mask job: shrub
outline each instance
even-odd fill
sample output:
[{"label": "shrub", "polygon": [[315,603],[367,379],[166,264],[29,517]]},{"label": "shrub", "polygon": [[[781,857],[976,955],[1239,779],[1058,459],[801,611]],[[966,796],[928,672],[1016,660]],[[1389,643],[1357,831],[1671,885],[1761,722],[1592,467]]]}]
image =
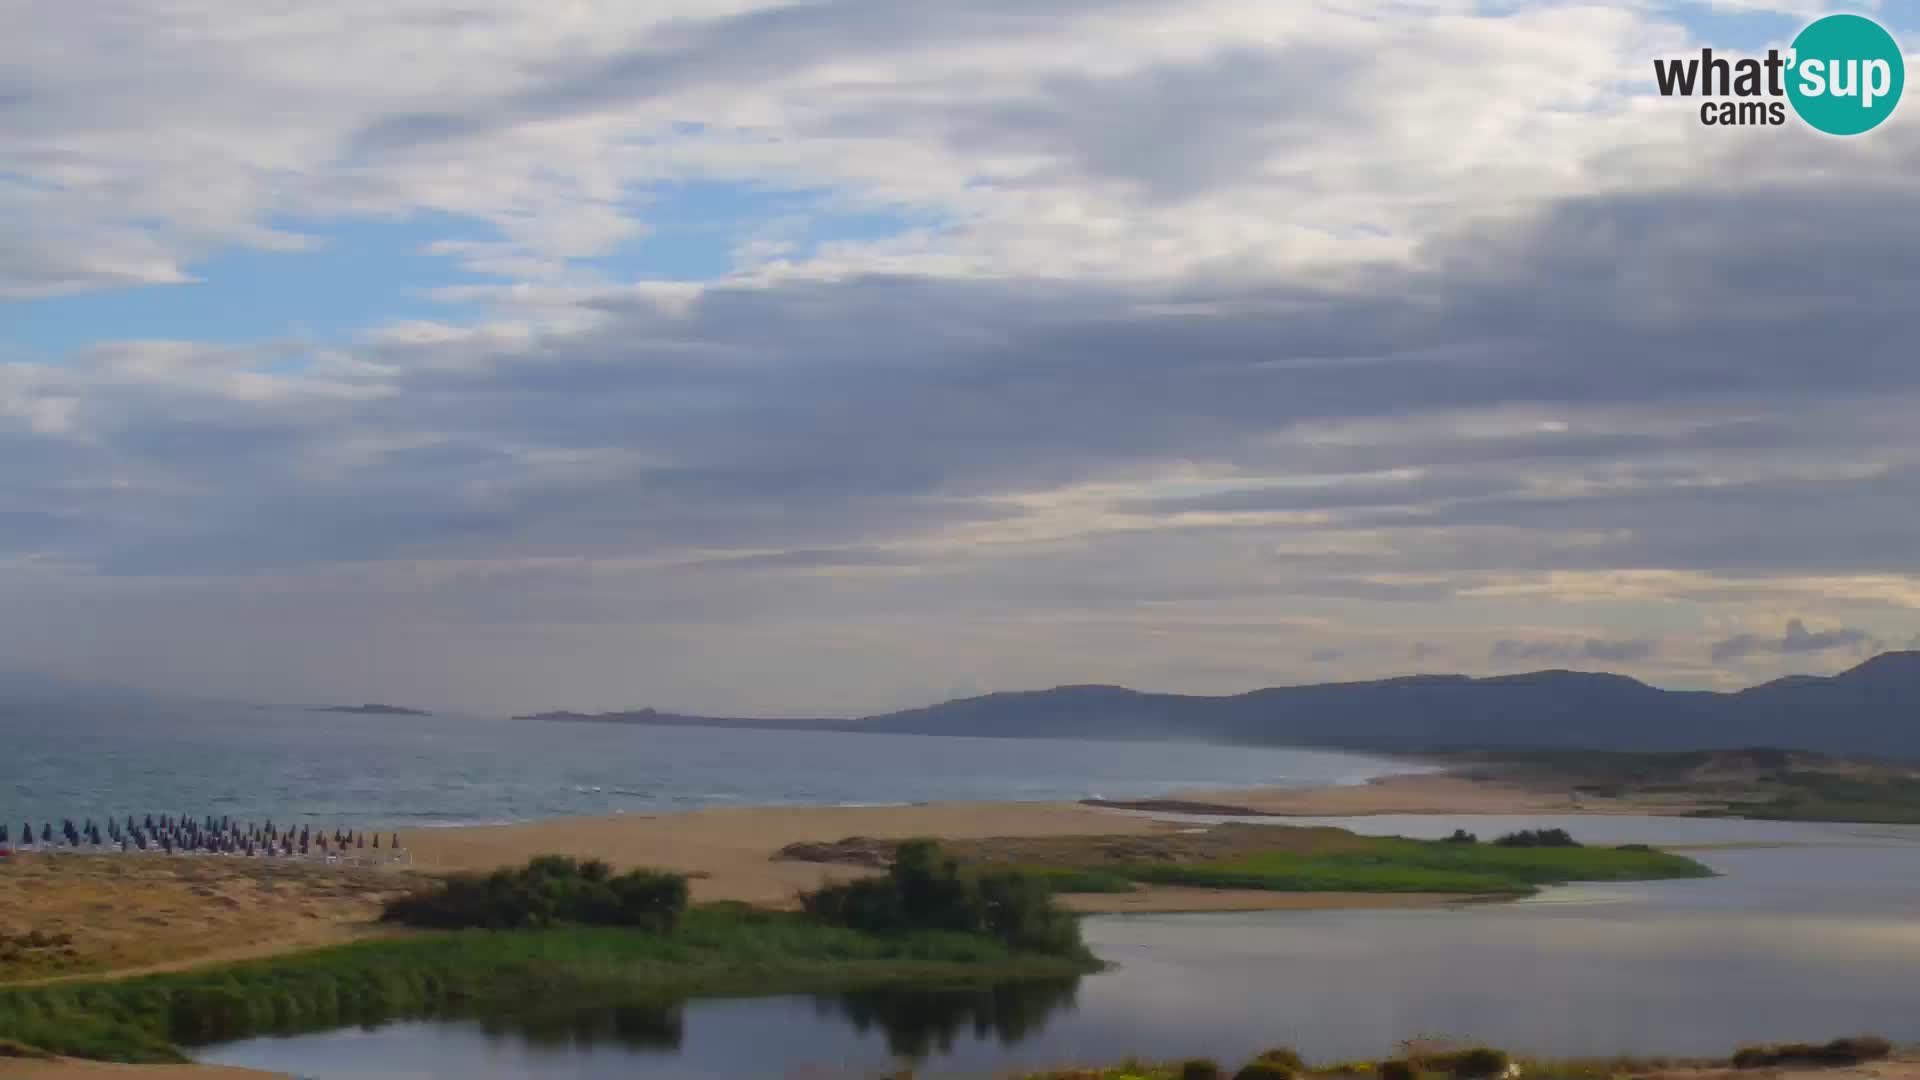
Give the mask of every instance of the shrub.
[{"label": "shrub", "polygon": [[1463,829],[1457,828],[1444,842],[1456,844],[1474,844],[1478,842],[1477,836]]},{"label": "shrub", "polygon": [[1074,956],[1084,951],[1076,919],[1053,904],[1050,891],[1043,879],[1016,869],[977,873],[962,869],[956,860],[944,856],[934,840],[910,840],[900,844],[887,876],[825,886],[800,896],[802,910],[824,923],[877,933],[935,930],[986,935],[1017,949]]},{"label": "shrub", "polygon": [[1246,1064],[1234,1074],[1233,1080],[1291,1080],[1295,1073],[1282,1063],[1257,1059]]},{"label": "shrub", "polygon": [[1497,846],[1523,848],[1576,848],[1581,846],[1564,828],[1523,830],[1501,836],[1492,842]]},{"label": "shrub", "polygon": [[1501,1074],[1506,1070],[1510,1062],[1509,1055],[1505,1051],[1484,1047],[1474,1047],[1458,1050],[1432,1059],[1426,1064],[1461,1080],[1481,1080]]},{"label": "shrub", "polygon": [[1254,1060],[1261,1063],[1280,1066],[1291,1072],[1306,1071],[1306,1065],[1301,1056],[1292,1047],[1278,1047],[1265,1050],[1258,1054]]},{"label": "shrub", "polygon": [[1417,1074],[1412,1064],[1404,1060],[1395,1059],[1382,1062],[1378,1070],[1379,1080],[1417,1080]]},{"label": "shrub", "polygon": [[1869,1035],[1836,1039],[1820,1045],[1802,1043],[1759,1046],[1742,1048],[1733,1055],[1731,1063],[1737,1069],[1767,1068],[1785,1066],[1848,1066],[1886,1058],[1893,1052],[1890,1042],[1884,1038]]},{"label": "shrub", "polygon": [[1222,1069],[1216,1062],[1210,1059],[1191,1059],[1180,1063],[1177,1073],[1179,1080],[1222,1080]]},{"label": "shrub", "polygon": [[560,924],[624,926],[663,931],[673,929],[689,900],[686,879],[681,875],[641,869],[614,876],[606,863],[594,860],[582,863],[569,857],[549,855],[533,858],[522,870],[501,869],[485,875],[464,874],[448,876],[438,886],[389,901],[381,918],[414,926],[441,929],[483,928],[492,929],[540,928]]}]

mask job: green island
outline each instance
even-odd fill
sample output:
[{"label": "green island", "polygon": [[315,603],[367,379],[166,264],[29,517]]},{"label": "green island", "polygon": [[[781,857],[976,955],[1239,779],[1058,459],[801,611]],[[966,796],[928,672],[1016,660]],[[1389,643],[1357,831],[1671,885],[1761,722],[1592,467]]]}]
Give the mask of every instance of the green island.
[{"label": "green island", "polygon": [[[1228,823],[1196,832],[1148,836],[1082,836],[961,840],[944,845],[966,865],[981,869],[1005,869],[1038,878],[1059,894],[1127,893],[1144,885],[1285,892],[1428,893],[1501,899],[1528,896],[1546,886],[1579,882],[1615,882],[1711,877],[1714,872],[1692,858],[1639,845],[1616,847],[1584,847],[1562,830],[1525,831],[1484,841],[1462,831],[1446,841],[1364,836],[1333,827],[1282,827]],[[851,837],[835,843],[795,845],[782,853],[791,859],[871,865],[884,858],[881,842]]]},{"label": "green island", "polygon": [[1058,892],[1113,892],[1130,890],[1135,883],[1222,889],[1254,889],[1291,892],[1357,891],[1361,892],[1469,893],[1490,896],[1526,896],[1543,886],[1579,882],[1616,882],[1713,876],[1709,869],[1685,856],[1641,848],[1530,848],[1381,838],[1353,850],[1311,854],[1273,852],[1190,863],[1123,863],[1108,867],[1042,869]]}]

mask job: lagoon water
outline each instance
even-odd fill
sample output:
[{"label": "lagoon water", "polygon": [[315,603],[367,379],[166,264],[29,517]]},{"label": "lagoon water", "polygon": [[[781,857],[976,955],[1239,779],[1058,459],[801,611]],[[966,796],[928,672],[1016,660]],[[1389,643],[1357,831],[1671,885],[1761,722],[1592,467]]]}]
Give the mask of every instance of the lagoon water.
[{"label": "lagoon water", "polygon": [[1652,842],[1721,845],[1695,851],[1724,875],[1714,879],[1564,888],[1524,902],[1443,909],[1100,917],[1086,921],[1087,940],[1115,968],[1071,983],[962,991],[692,1001],[666,1009],[599,1010],[472,1021],[395,1023],[378,1028],[250,1040],[209,1049],[204,1059],[333,1080],[690,1078],[875,1076],[905,1059],[924,1077],[987,1077],[1021,1066],[1204,1054],[1234,1060],[1271,1045],[1294,1045],[1311,1058],[1383,1057],[1403,1038],[1426,1034],[1470,1038],[1540,1054],[1722,1054],[1741,1043],[1877,1032],[1902,1041],[1920,1038],[1920,828],[1679,819],[1419,817],[1337,820],[1362,831],[1438,837],[1460,826],[1488,835],[1512,827],[1565,825],[1586,843]]}]

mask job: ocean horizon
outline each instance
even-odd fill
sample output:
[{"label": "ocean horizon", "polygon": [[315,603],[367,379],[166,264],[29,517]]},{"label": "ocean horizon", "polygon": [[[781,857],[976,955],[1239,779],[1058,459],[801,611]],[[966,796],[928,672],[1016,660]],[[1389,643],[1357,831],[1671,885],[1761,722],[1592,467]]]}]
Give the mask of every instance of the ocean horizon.
[{"label": "ocean horizon", "polygon": [[475,716],[388,716],[319,712],[297,707],[155,705],[0,708],[0,744],[7,750],[0,788],[0,822],[19,823],[166,813],[382,829],[498,824],[558,817],[670,812],[722,806],[883,806],[952,801],[1023,801],[1154,797],[1184,790],[1339,785],[1428,768],[1417,762],[1345,752],[1201,743],[997,738],[555,722]]}]

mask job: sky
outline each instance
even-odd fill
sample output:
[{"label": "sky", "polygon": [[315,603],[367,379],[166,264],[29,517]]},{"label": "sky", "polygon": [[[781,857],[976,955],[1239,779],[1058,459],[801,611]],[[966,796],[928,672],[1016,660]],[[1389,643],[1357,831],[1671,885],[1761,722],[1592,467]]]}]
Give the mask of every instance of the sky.
[{"label": "sky", "polygon": [[[201,696],[272,701],[385,701],[492,712],[637,707],[770,716],[866,713],[992,690],[1093,682],[1200,693],[1421,672],[1610,669],[1669,686],[1736,688],[1789,672],[1834,673],[1881,649],[1920,647],[1920,103],[1852,139],[1787,126],[1717,129],[1654,89],[1653,58],[1782,46],[1821,8],[1791,0],[1595,4],[1526,0],[981,0],[942,5],[873,0],[350,0],[302,5],[239,0],[0,0],[0,472],[0,668]],[[1920,42],[1920,2],[1861,6],[1906,44]]]}]

